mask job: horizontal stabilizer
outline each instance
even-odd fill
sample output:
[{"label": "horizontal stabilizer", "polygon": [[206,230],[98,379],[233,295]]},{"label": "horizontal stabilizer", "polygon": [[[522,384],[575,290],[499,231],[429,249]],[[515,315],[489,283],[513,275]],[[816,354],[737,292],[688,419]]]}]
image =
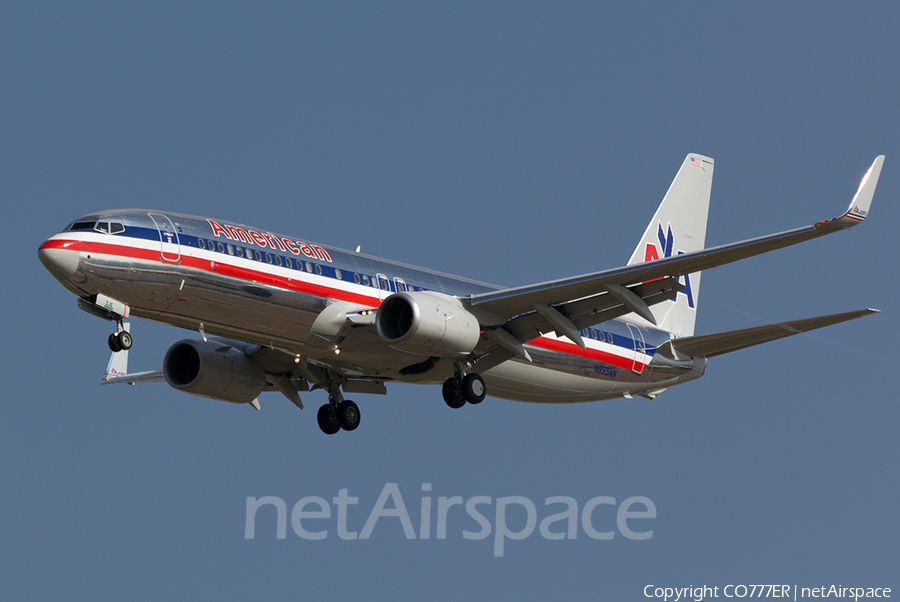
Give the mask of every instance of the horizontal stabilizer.
[{"label": "horizontal stabilizer", "polygon": [[843,313],[745,329],[672,340],[672,345],[679,351],[692,356],[701,356],[709,358],[793,335],[851,320],[875,313],[880,313],[878,309],[867,309]]}]

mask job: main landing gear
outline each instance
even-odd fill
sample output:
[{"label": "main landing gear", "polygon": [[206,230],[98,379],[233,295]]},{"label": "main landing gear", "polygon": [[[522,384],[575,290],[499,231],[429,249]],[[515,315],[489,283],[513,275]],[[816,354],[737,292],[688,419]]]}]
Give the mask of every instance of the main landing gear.
[{"label": "main landing gear", "polygon": [[334,397],[330,402],[325,404],[320,407],[317,413],[317,421],[320,428],[324,433],[330,435],[335,434],[340,430],[350,431],[354,430],[359,426],[360,420],[360,412],[358,407],[352,400],[342,400],[338,402]]},{"label": "main landing gear", "polygon": [[477,374],[468,374],[461,378],[457,377],[451,377],[444,382],[442,389],[442,393],[444,400],[449,407],[456,409],[461,408],[467,402],[471,404],[478,404],[482,402],[486,395],[486,388],[483,379]]}]

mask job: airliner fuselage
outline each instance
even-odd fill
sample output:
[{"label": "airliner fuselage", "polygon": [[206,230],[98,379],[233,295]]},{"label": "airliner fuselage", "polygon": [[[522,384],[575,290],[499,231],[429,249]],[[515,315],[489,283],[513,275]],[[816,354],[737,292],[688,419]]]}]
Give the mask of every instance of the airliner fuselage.
[{"label": "airliner fuselage", "polygon": [[[198,331],[202,327],[206,333],[277,349],[380,380],[438,384],[453,374],[453,360],[413,354],[393,348],[369,329],[355,329],[337,346],[316,336],[313,326],[324,309],[339,301],[375,311],[386,297],[399,292],[434,292],[449,296],[463,296],[496,290],[500,287],[319,244],[225,221],[150,210],[114,210],[85,215],[41,246],[45,264],[59,264],[50,270],[77,296],[88,299],[101,295],[127,304],[130,315]],[[482,373],[492,396],[535,402],[576,402],[612,398],[664,388],[702,375],[706,361],[669,359],[655,353],[658,346],[672,338],[670,332],[613,319],[579,331],[586,348],[551,333],[527,342],[531,362],[516,357]]]},{"label": "airliner fuselage", "polygon": [[[277,389],[302,410],[301,392],[323,388],[330,399],[316,414],[320,428],[329,434],[358,427],[360,411],[343,393],[385,394],[390,383],[442,384],[442,397],[451,408],[480,403],[487,395],[528,402],[573,403],[639,395],[653,399],[669,387],[701,377],[710,357],[874,313],[864,310],[702,336],[694,335],[701,271],[853,227],[866,220],[883,163],[880,155],[865,174],[849,208],[840,216],[805,227],[714,248],[704,248],[714,161],[707,157],[689,153],[625,267],[519,287],[504,288],[227,221],[159,210],[121,209],[86,214],[40,245],[39,256],[45,267],[78,298],[79,308],[117,323],[108,343],[113,353],[103,384],[161,380],[184,392],[234,403],[247,403],[259,410],[258,394]],[[194,338],[177,341],[166,354],[161,370],[136,374],[127,372],[127,356],[133,340],[126,319],[133,315],[195,331]]]}]

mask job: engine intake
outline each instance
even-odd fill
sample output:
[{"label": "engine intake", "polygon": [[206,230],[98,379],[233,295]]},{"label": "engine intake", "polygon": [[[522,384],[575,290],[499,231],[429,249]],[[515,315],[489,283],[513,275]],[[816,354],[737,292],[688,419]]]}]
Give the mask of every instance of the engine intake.
[{"label": "engine intake", "polygon": [[181,391],[195,395],[235,403],[248,403],[257,397],[263,390],[266,383],[265,372],[261,365],[241,350],[220,342],[196,340],[183,340],[172,345],[167,352],[163,364],[163,373],[169,385]]},{"label": "engine intake", "polygon": [[391,347],[414,354],[444,357],[453,357],[472,353],[480,338],[480,328],[477,319],[463,307],[459,300],[449,296],[427,292],[404,292],[391,295],[384,300],[377,311],[375,321],[379,336]]}]

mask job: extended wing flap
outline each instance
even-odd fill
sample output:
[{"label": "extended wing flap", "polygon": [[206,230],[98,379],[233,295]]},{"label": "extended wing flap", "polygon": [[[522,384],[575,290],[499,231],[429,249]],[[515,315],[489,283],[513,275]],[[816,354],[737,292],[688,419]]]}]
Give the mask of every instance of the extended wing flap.
[{"label": "extended wing flap", "polygon": [[672,340],[672,345],[679,351],[692,356],[702,356],[708,358],[783,338],[880,312],[874,308],[856,311],[751,328]]},{"label": "extended wing flap", "polygon": [[[565,314],[578,330],[631,313],[633,309],[622,302],[620,298],[612,294],[605,293],[569,303],[560,305],[557,309]],[[516,317],[506,325],[511,333],[521,344],[556,329],[538,312],[531,312]],[[672,298],[683,286],[671,278],[662,278],[631,287],[628,289],[645,304],[650,306]]]},{"label": "extended wing flap", "polygon": [[[611,308],[624,305],[619,297],[607,293],[571,302],[561,306],[565,313],[575,321],[580,318],[587,317]],[[685,288],[673,278],[663,278],[635,286],[627,289],[646,304],[652,304],[649,300],[654,298],[659,293],[679,290]],[[633,310],[628,308],[617,315],[623,315]]]}]

